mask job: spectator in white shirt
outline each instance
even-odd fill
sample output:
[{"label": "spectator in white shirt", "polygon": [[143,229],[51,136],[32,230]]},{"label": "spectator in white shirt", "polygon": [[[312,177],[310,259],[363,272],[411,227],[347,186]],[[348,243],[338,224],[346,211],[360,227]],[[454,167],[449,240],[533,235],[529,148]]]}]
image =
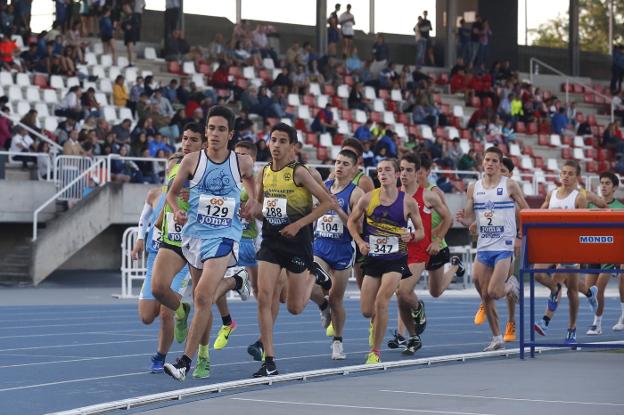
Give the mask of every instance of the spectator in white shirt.
[{"label": "spectator in white shirt", "polygon": [[154,93],[152,100],[153,104],[158,105],[158,112],[162,115],[168,118],[172,118],[175,113],[170,102],[167,98],[163,96],[161,90],[157,89]]},{"label": "spectator in white shirt", "polygon": [[79,121],[83,118],[83,114],[81,102],[80,98],[82,94],[80,86],[72,86],[67,94],[62,100],[60,104],[58,109],[55,111],[55,115],[63,117],[68,117],[73,119]]},{"label": "spectator in white shirt", "polygon": [[[17,125],[16,130],[16,135],[12,137],[11,145],[9,151],[16,153],[25,152],[23,153],[31,152],[35,152],[34,140],[30,137],[24,127]],[[21,161],[24,168],[28,167],[28,162],[36,163],[36,158],[31,156],[13,156],[12,159],[14,161]]]},{"label": "spectator in white shirt", "polygon": [[352,44],[354,33],[353,27],[355,23],[354,16],[351,12],[351,6],[349,3],[346,7],[346,11],[340,15],[339,19],[339,23],[340,23],[343,42],[343,55],[350,56],[352,48]]}]

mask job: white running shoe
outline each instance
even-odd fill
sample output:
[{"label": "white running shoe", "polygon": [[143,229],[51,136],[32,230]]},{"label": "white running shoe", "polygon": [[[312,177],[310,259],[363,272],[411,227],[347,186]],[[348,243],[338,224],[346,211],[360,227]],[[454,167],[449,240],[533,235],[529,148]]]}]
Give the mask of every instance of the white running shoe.
[{"label": "white running shoe", "polygon": [[237,272],[236,275],[240,276],[242,280],[242,285],[240,289],[236,290],[236,291],[239,295],[242,301],[246,301],[249,299],[251,290],[250,289],[250,281],[248,272],[243,268],[243,269]]},{"label": "white running shoe", "polygon": [[504,349],[505,345],[504,341],[499,341],[496,337],[492,337],[492,339],[489,345],[484,348],[483,351],[486,352]]},{"label": "white running shoe", "polygon": [[587,330],[586,335],[600,335],[602,334],[602,330],[600,325],[593,325]]},{"label": "white running shoe", "polygon": [[612,330],[615,331],[624,331],[624,316],[621,316],[617,323],[612,327]]},{"label": "white running shoe", "polygon": [[343,344],[341,341],[335,340],[332,344],[332,357],[331,355],[332,360],[342,360],[346,359],[346,355],[344,352],[343,348]]}]

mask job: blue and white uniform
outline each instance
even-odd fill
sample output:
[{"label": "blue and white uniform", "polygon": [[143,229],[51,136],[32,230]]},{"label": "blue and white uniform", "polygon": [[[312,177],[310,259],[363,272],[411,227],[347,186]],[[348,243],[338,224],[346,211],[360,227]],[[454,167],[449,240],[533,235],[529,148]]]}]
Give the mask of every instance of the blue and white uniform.
[{"label": "blue and white uniform", "polygon": [[182,231],[182,249],[185,257],[190,265],[199,269],[203,269],[203,262],[209,259],[227,256],[231,256],[228,268],[237,264],[238,247],[242,234],[242,226],[239,215],[240,199],[242,185],[237,156],[234,152],[230,151],[229,156],[221,163],[216,163],[209,159],[206,151],[201,151],[195,172],[190,182],[189,209],[187,214],[188,220]]},{"label": "blue and white uniform", "polygon": [[[314,255],[322,259],[334,270],[344,270],[350,268],[353,262],[354,250],[352,243],[352,238],[345,223],[343,223],[337,212],[333,210],[329,210],[322,216],[317,221],[313,246]],[[334,194],[339,205],[345,213],[350,214],[350,200],[352,192],[357,186],[350,182],[347,186],[338,193]],[[331,193],[331,188],[336,180],[332,179],[325,182],[326,187]]]},{"label": "blue and white uniform", "polygon": [[[166,192],[163,192],[159,198],[156,207],[152,212],[150,219],[149,228],[145,242],[145,250],[147,255],[146,268],[146,276],[139,295],[139,300],[155,300],[151,288],[151,281],[155,259],[161,243],[161,233],[160,229],[156,228],[155,224],[166,202]],[[175,276],[170,286],[173,291],[183,296],[191,276],[187,272],[186,266]]]},{"label": "blue and white uniform", "polygon": [[510,196],[507,187],[507,177],[502,177],[497,185],[489,189],[484,189],[482,180],[478,180],[475,184],[473,197],[474,201],[474,209],[477,219],[478,240],[477,245],[477,259],[483,264],[493,268],[498,261],[512,257],[516,232],[516,225],[515,202]]}]

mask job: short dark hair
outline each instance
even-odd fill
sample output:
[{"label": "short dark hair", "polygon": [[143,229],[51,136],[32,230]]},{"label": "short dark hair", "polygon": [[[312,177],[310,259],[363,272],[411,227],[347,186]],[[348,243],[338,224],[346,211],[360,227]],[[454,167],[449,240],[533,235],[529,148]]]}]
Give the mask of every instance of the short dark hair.
[{"label": "short dark hair", "polygon": [[513,160],[509,158],[503,156],[502,163],[507,169],[510,173],[513,172],[513,171],[515,167]]},{"label": "short dark hair", "polygon": [[502,161],[503,157],[503,153],[502,152],[499,148],[494,146],[489,146],[485,151],[485,153],[493,153],[498,155],[499,159],[499,161]]},{"label": "short dark hair", "polygon": [[421,161],[417,154],[413,153],[406,153],[401,159],[401,161],[406,161],[409,163],[414,164],[416,172],[420,169],[421,165]]},{"label": "short dark hair", "polygon": [[206,127],[211,117],[219,116],[225,118],[228,124],[228,130],[231,131],[234,129],[235,117],[234,112],[229,108],[225,106],[221,105],[215,105],[209,109],[208,113],[206,117]]},{"label": "short dark hair", "polygon": [[276,124],[272,127],[270,132],[270,136],[272,136],[273,132],[278,131],[284,132],[288,134],[290,144],[298,143],[298,139],[296,130],[292,127],[284,123],[281,122]]},{"label": "short dark hair", "polygon": [[257,154],[257,147],[254,143],[247,141],[240,141],[236,143],[235,148],[239,147],[247,149],[251,153],[252,157],[254,160]]},{"label": "short dark hair", "polygon": [[620,181],[617,175],[611,172],[606,171],[608,172],[603,172],[599,174],[599,179],[601,179],[606,178],[610,180],[615,188],[619,187]]},{"label": "short dark hair", "polygon": [[206,141],[208,139],[207,138],[199,123],[193,122],[189,122],[184,125],[182,132],[189,130],[194,133],[198,133],[200,136],[202,141]]},{"label": "short dark hair", "polygon": [[346,157],[350,159],[354,165],[357,165],[358,157],[353,151],[347,149],[343,149],[337,154]]},{"label": "short dark hair", "polygon": [[430,170],[432,166],[432,161],[431,157],[428,153],[424,152],[419,153],[420,163],[420,167],[425,169],[426,170]]},{"label": "short dark hair", "polygon": [[581,172],[581,168],[579,163],[575,160],[566,160],[563,165],[564,166],[566,166],[574,168],[576,176],[580,176]]},{"label": "short dark hair", "polygon": [[358,139],[352,138],[348,138],[344,139],[341,145],[342,148],[346,147],[350,147],[356,150],[356,154],[358,157],[362,156],[364,150],[362,144]]}]

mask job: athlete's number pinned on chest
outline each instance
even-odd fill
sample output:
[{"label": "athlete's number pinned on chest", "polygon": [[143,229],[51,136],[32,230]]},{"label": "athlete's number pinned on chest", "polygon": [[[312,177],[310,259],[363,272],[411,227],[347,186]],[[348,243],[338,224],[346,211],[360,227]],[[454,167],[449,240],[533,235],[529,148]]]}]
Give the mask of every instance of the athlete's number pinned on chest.
[{"label": "athlete's number pinned on chest", "polygon": [[480,234],[481,238],[500,238],[504,232],[505,227],[500,212],[496,212],[496,210],[486,210],[481,211],[479,219]]},{"label": "athlete's number pinned on chest", "polygon": [[267,221],[273,225],[278,225],[282,224],[287,223],[288,219],[287,212],[287,200],[284,198],[265,198],[263,202],[263,215],[267,220]]},{"label": "athlete's number pinned on chest", "polygon": [[202,224],[217,227],[222,227],[231,226],[235,211],[235,201],[233,198],[208,195],[200,195],[197,217],[197,221]]},{"label": "athlete's number pinned on chest", "polygon": [[370,255],[376,256],[383,255],[391,254],[399,252],[399,237],[384,237],[371,235],[369,238]]},{"label": "athlete's number pinned on chest", "polygon": [[317,225],[317,232],[318,236],[328,238],[339,238],[343,235],[344,231],[344,226],[342,221],[338,215],[327,214],[323,216],[318,220]]},{"label": "athlete's number pinned on chest", "polygon": [[174,215],[172,212],[168,212],[166,217],[167,223],[167,240],[175,242],[179,242],[183,239],[181,237],[182,225],[175,222]]}]

